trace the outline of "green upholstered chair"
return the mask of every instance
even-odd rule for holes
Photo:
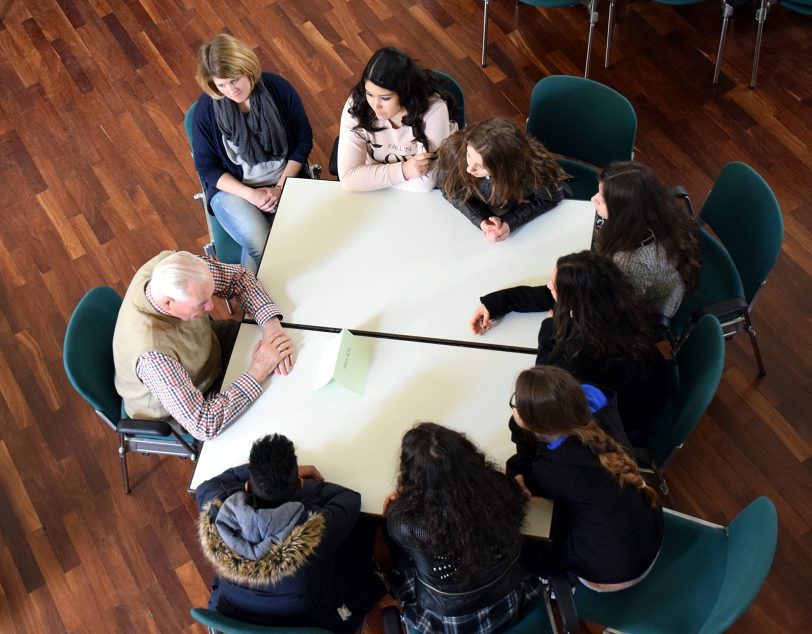
[[[699,236],[703,261],[698,291],[686,297],[672,321],[673,333],[683,339],[702,314],[713,314],[720,320],[726,337],[742,330],[748,331],[761,377],[766,373],[751,320],[752,306],[779,254],[783,240],[784,226],[781,211],[776,198],[766,181],[752,168],[744,163],[732,162],[723,168],[701,209],[698,220],[700,225]],[[715,237],[704,229],[712,230]]]
[[[191,608],[191,616],[200,623],[207,626],[209,634],[214,634],[220,632],[224,634],[330,634],[329,630],[312,627],[288,627],[256,625],[241,622],[208,609]]]
[[[769,9],[774,5],[781,4],[779,5],[800,14],[812,16],[812,0],[761,0],[760,6],[756,13],[756,19],[758,23],[750,84],[750,88],[756,88],[757,76],[764,24],[766,20]]]
[[[579,618],[630,634],[663,634],[677,632],[705,634],[719,634],[731,627],[755,599],[766,578],[772,563],[777,541],[777,515],[773,504],[767,497],[759,497],[738,514],[727,527],[711,524],[702,520],[666,509],[664,540],[661,551],[649,575],[637,585],[619,592],[597,593],[579,584],[574,595]]]
[[[455,104],[453,111],[449,113],[449,118],[457,123],[460,130],[466,126],[465,103],[464,94],[460,85],[452,76],[444,72],[435,70],[434,72],[438,77],[443,88],[451,95],[454,100]]]
[[[112,345],[113,335],[122,299],[113,288],[102,286],[90,290],[79,302],[72,315],[67,327],[63,349],[63,360],[66,373],[73,387],[94,409],[99,416],[119,437],[119,452],[122,478],[125,493],[129,493],[130,489],[126,455],[130,452],[165,454],[195,459],[198,452],[198,442],[190,436],[177,434],[165,421],[145,421],[122,418],[122,400],[116,391],[114,383],[115,372]]]
[[[598,0],[516,0],[517,9],[520,3],[546,9],[568,8],[569,7],[584,6],[588,12],[589,22],[584,77],[588,78],[589,74],[591,53],[594,31],[598,21],[598,11],[597,13]],[[484,0],[483,9],[483,22],[481,66],[486,66],[487,44],[487,36],[489,16],[489,0]]]
[[[205,187],[201,184],[201,191],[194,196],[203,206],[210,239],[209,243],[204,246],[204,251],[208,256],[213,257],[226,264],[240,264],[242,248],[223,227],[211,210],[205,195]],[[192,121],[197,102],[193,102],[187,111],[184,120],[184,128],[191,149],[193,136]]]
[[[711,315],[705,315],[700,319],[683,345],[675,355],[669,400],[656,420],[648,430],[638,449],[638,458],[644,466],[649,466],[659,477],[662,494],[669,495],[663,472],[674,455],[682,446],[699,422],[715,394],[723,373],[725,356],[723,332],[718,320]]]
[[[625,97],[610,87],[595,81],[578,77],[554,75],[540,80],[532,90],[526,131],[540,140],[550,152],[562,157],[558,161],[562,168],[576,179],[571,185],[576,199],[589,200],[598,190],[598,171],[611,161],[632,160],[637,127],[637,118],[633,106]]]
[[[713,81],[714,85],[718,84],[719,73],[726,40],[726,36],[730,18],[733,14],[734,6],[742,4],[741,0],[721,0],[722,20],[720,38],[717,50]],[[614,28],[616,4],[618,0],[609,0],[610,4],[607,30],[605,56],[605,68],[609,68],[610,60],[610,49],[612,36]],[[682,6],[686,5],[697,4],[705,0],[654,0],[656,3],[674,6]]]

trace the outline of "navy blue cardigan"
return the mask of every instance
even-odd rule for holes
[[[197,101],[192,123],[193,131],[192,143],[195,167],[203,184],[207,200],[210,200],[217,191],[216,184],[221,176],[227,172],[233,175],[237,180],[242,181],[242,168],[231,161],[226,152],[222,139],[222,135],[216,122],[212,98],[204,92]],[[286,159],[306,164],[308,156],[312,148],[312,130],[299,95],[288,81],[278,75],[270,73],[263,73],[261,78],[279,109],[287,135],[288,145],[288,154]]]

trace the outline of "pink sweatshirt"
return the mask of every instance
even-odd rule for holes
[[[407,180],[402,173],[402,163],[417,154],[427,151],[436,152],[439,146],[449,135],[457,130],[457,122],[450,121],[446,103],[437,95],[430,100],[428,109],[423,117],[429,148],[414,140],[412,128],[406,125],[395,130],[388,120],[378,122],[382,129],[371,132],[361,129],[353,130],[358,121],[349,114],[350,99],[345,103],[341,118],[337,162],[339,178],[344,188],[350,191],[369,191],[392,187],[403,190],[425,192],[435,188],[437,176],[436,164],[425,176]]]

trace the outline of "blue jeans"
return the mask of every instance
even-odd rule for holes
[[[242,247],[241,264],[253,272],[257,272],[260,260],[264,250],[273,220],[273,214],[264,213],[247,201],[237,196],[219,190],[209,202],[214,215],[229,235]]]

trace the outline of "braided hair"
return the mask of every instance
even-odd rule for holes
[[[517,379],[515,389],[515,406],[520,426],[538,436],[547,439],[564,435],[573,436],[597,456],[602,467],[615,479],[621,487],[630,486],[640,489],[652,508],[658,504],[656,493],[644,480],[636,463],[629,455],[621,444],[602,429],[591,416],[582,388],[576,379],[566,371],[554,366],[538,366],[522,371]]]

